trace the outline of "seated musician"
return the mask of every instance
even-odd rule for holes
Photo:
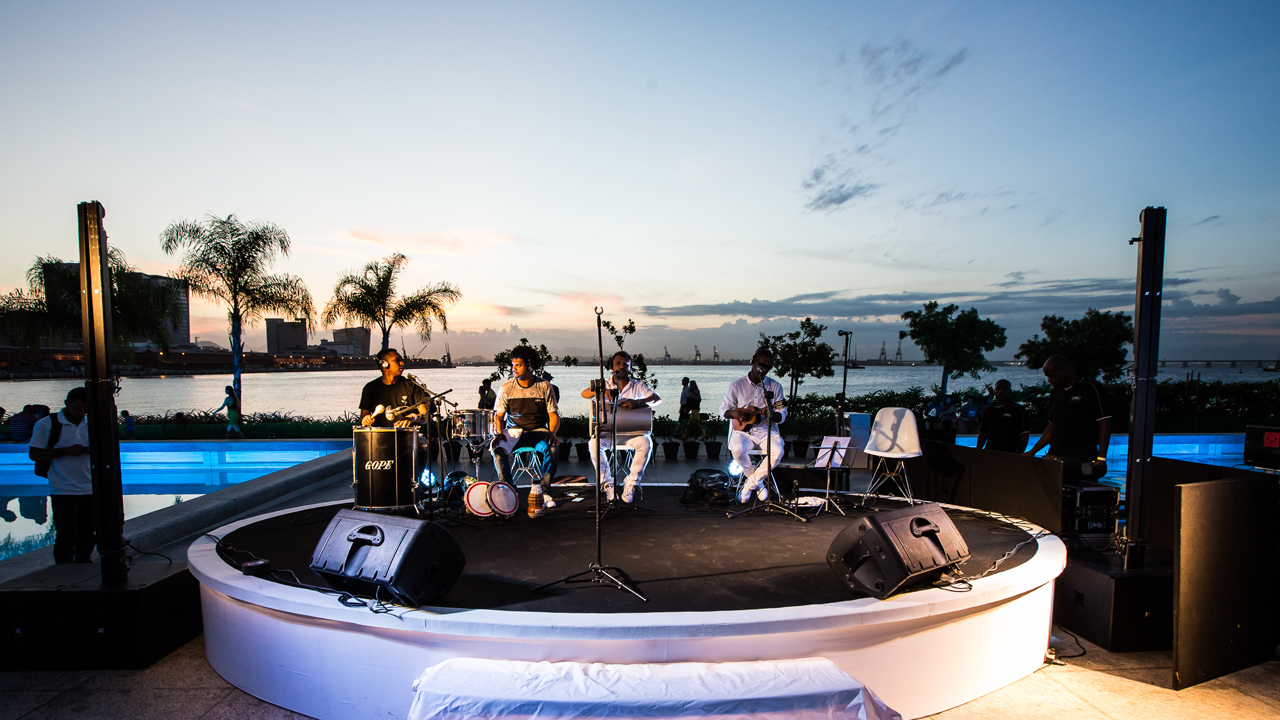
[[[720,407],[720,414],[732,423],[727,444],[730,454],[746,476],[738,499],[745,504],[754,491],[760,501],[768,500],[767,478],[771,469],[780,462],[784,452],[783,440],[778,426],[786,417],[783,389],[780,383],[766,376],[773,364],[773,353],[767,348],[762,347],[753,354],[751,369],[747,375],[731,383]],[[757,467],[752,468],[749,456],[753,451],[766,456]]]
[[[650,408],[661,403],[660,397],[645,383],[631,378],[632,358],[629,353],[619,350],[611,359],[613,374],[605,379],[605,387],[607,395],[605,413],[612,417],[612,399],[616,398],[619,411],[619,425],[624,412]],[[643,472],[652,454],[653,445],[651,431],[636,434],[619,432],[619,439],[623,445],[635,450],[629,471],[624,481],[622,501],[629,504],[633,501],[636,488],[640,483]],[[608,463],[601,470],[606,497],[610,502],[615,499],[614,479]],[[613,446],[613,433],[597,425],[596,429],[600,434],[600,448],[608,448]],[[589,446],[593,463],[598,464],[597,447],[593,439]],[[582,391],[581,396],[588,399],[595,398],[596,394],[590,387]],[[649,425],[650,429],[652,425],[650,412]]]
[[[542,507],[552,508],[556,505],[549,493],[549,487],[557,465],[556,448],[558,441],[556,436],[559,426],[558,408],[549,383],[533,375],[533,366],[537,361],[536,352],[527,346],[522,345],[514,348],[511,354],[513,377],[500,387],[495,404],[494,427],[497,434],[491,446],[495,467],[500,480],[511,483],[509,456],[515,449],[523,447],[537,447],[543,464],[540,482]],[[536,489],[531,491],[531,504],[533,495],[537,494]]]
[[[397,350],[389,348],[380,351],[376,356],[381,369],[381,377],[367,383],[362,390],[359,406],[362,427],[406,427],[423,422],[427,416],[428,396],[422,387],[403,376],[404,362]],[[386,416],[386,412],[393,412],[395,416],[389,421]]]

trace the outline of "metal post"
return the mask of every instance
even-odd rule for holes
[[[1141,235],[1129,242],[1138,245],[1137,274],[1134,325],[1134,358],[1133,375],[1134,389],[1128,440],[1128,458],[1126,492],[1128,545],[1125,556],[1125,567],[1142,567],[1145,552],[1151,484],[1151,474],[1158,365],[1158,351],[1166,223],[1166,208],[1147,207],[1140,213]]]
[[[106,211],[98,201],[78,204],[80,259],[80,281],[85,383],[88,394],[88,431],[96,530],[103,584],[124,584],[127,579],[123,532],[123,495],[113,376],[111,317],[112,313],[111,284],[107,238],[102,222]]]

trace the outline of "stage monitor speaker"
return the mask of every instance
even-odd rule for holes
[[[895,510],[858,516],[835,538],[828,553],[828,563],[838,578],[851,589],[882,600],[904,588],[935,579],[948,567],[962,563],[970,554],[966,544],[951,520],[937,503],[922,503]]]
[[[415,607],[436,601],[446,595],[461,574],[465,564],[465,557],[458,543],[444,527],[429,521],[351,510],[340,510],[332,520],[314,551],[310,567],[326,579],[333,588],[369,597],[396,601]]]

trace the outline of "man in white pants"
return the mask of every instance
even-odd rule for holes
[[[768,488],[765,480],[771,469],[780,462],[784,451],[783,440],[778,425],[786,419],[784,391],[780,383],[766,376],[773,365],[773,352],[763,347],[754,352],[750,373],[730,384],[720,407],[720,414],[732,422],[727,444],[731,455],[746,477],[738,501],[746,503],[754,491],[760,501],[768,500]],[[757,467],[752,467],[749,455],[752,451],[767,455]]]
[[[653,407],[661,403],[661,399],[647,384],[631,378],[632,359],[628,352],[619,350],[611,359],[613,374],[605,379],[606,396],[604,400],[606,407],[605,412],[612,414],[612,405],[607,398],[616,395],[619,411],[619,427],[623,426],[622,411],[634,411]],[[619,432],[619,440],[623,446],[634,450],[631,466],[625,479],[621,499],[626,503],[633,502],[635,491],[640,482],[644,470],[652,454],[652,432],[626,433]],[[602,481],[607,499],[612,502],[615,498],[614,479],[607,463],[601,470]],[[600,436],[601,449],[612,447],[612,432],[597,426]],[[588,443],[593,463],[598,465],[596,442]],[[588,399],[595,398],[596,393],[589,387],[581,392],[581,396]]]

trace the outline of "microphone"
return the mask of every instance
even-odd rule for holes
[[[382,414],[385,408],[383,404],[376,405],[371,414],[374,415]]]
[[[843,330],[838,331],[838,336],[849,336],[851,335],[851,331]]]

